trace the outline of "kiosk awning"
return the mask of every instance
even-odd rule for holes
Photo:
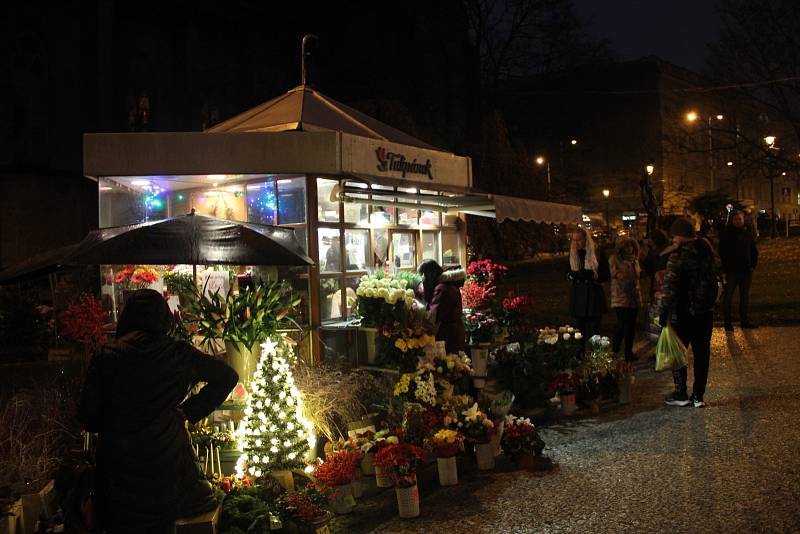
[[[494,195],[493,197],[497,222],[507,220],[551,223],[556,224],[576,224],[582,221],[582,209],[578,206],[548,202],[524,198]]]

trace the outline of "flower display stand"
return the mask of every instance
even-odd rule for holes
[[[380,466],[375,466],[376,486],[380,488],[387,488],[395,486],[393,480],[390,475],[385,474]]]
[[[352,490],[353,490],[351,482],[343,485],[333,486],[333,492],[328,501],[330,511],[336,514],[342,515],[350,513],[355,505],[355,501]]]
[[[621,375],[618,380],[619,398],[619,404],[629,404],[631,401],[631,397],[632,385],[635,379],[634,375]]]
[[[562,415],[569,416],[573,415],[577,409],[576,397],[574,393],[569,393],[560,396],[561,402],[561,411]]]
[[[367,360],[367,364],[374,364],[376,359],[376,343],[377,329],[368,327],[360,327],[360,330],[364,332],[365,340],[366,344]]]
[[[475,443],[475,451],[478,469],[481,470],[490,470],[495,468],[495,459],[493,447],[491,443]]]
[[[270,477],[274,479],[282,487],[287,491],[294,491],[294,478],[292,472],[289,470],[280,470],[278,471],[274,471],[270,473]]]
[[[376,472],[374,462],[374,453],[369,452],[364,454],[360,465],[362,474],[366,476],[373,476]]]
[[[404,487],[395,487],[399,516],[404,519],[413,518],[420,516],[419,497],[419,492],[417,484],[412,485],[414,486]]]
[[[457,462],[455,456],[448,457],[437,457],[437,464],[439,480],[441,486],[452,486],[458,484],[458,479]]]

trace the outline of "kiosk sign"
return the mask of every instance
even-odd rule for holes
[[[416,158],[409,161],[403,153],[388,152],[384,147],[377,147],[375,152],[378,163],[377,170],[381,172],[400,172],[404,179],[407,174],[417,174],[425,176],[430,180],[434,180],[432,172],[432,164],[430,158],[423,163],[418,162]]]

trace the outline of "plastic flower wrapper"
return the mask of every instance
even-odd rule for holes
[[[498,321],[489,314],[481,312],[472,312],[465,315],[464,320],[465,329],[467,334],[470,339],[471,344],[475,344],[487,342],[491,342],[498,333],[499,325]]]
[[[490,407],[490,413],[497,421],[505,418],[510,410],[515,398],[514,394],[508,390],[504,390],[497,394],[492,401]]]
[[[461,417],[458,423],[458,427],[467,440],[477,443],[487,443],[494,431],[494,422],[480,410],[476,401],[472,407],[462,412]]]
[[[428,441],[429,446],[435,451],[438,457],[445,458],[454,456],[460,451],[463,444],[464,438],[462,434],[455,430],[447,428],[443,428],[434,433],[432,437]]]

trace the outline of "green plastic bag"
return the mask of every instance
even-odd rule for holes
[[[662,330],[657,343],[656,350],[656,361],[655,370],[657,371],[678,369],[687,365],[687,350],[682,342],[671,326],[668,323]]]

